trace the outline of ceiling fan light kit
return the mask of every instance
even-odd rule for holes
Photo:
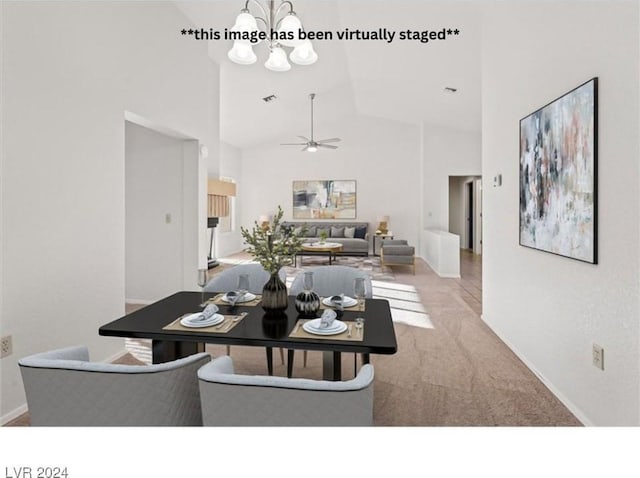
[[[315,93],[311,93],[309,96],[311,103],[311,135],[310,139],[303,136],[297,136],[305,141],[304,143],[281,143],[281,145],[304,146],[301,151],[312,152],[316,152],[319,148],[336,149],[339,147],[337,146],[326,143],[339,142],[342,140],[339,138],[332,138],[321,140],[314,140],[313,113],[313,102],[315,98]]]
[[[234,32],[243,33],[242,39],[236,39],[227,56],[232,62],[242,65],[251,65],[258,60],[252,48],[260,43],[258,21],[265,26],[262,34],[266,33],[270,54],[264,66],[271,71],[282,72],[290,70],[291,66],[287,58],[287,54],[283,47],[294,48],[289,56],[290,61],[298,65],[305,66],[314,64],[318,58],[311,42],[307,39],[303,40],[299,39],[299,31],[304,31],[302,23],[294,10],[293,4],[289,1],[282,0],[276,8],[276,0],[268,0],[265,7],[259,0],[247,0],[244,7],[236,18],[235,24],[230,30]],[[258,8],[263,16],[254,16],[249,9],[250,5]],[[271,32],[277,32],[272,39]],[[251,38],[256,41],[249,40],[244,38]]]

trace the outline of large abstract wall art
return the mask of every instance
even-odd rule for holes
[[[597,77],[585,83],[524,118],[520,122],[520,245],[594,264],[597,264]]]
[[[293,219],[356,219],[356,180],[302,180],[293,182]]]

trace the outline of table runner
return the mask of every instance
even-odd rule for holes
[[[303,329],[302,325],[306,322],[313,319],[299,319],[296,324],[293,330],[288,337],[293,338],[320,339],[346,341],[363,341],[365,326],[359,332],[355,327],[355,321],[344,321],[348,325],[352,324],[352,332],[351,337],[348,337],[348,329],[342,333],[333,335],[319,335],[308,333]]]
[[[226,293],[220,293],[213,297],[209,299],[205,302],[207,305],[211,303],[218,305],[231,305],[222,299]],[[251,301],[240,303],[234,304],[237,306],[256,306],[260,303],[262,296],[257,294],[255,299]]]
[[[204,332],[207,333],[227,333],[242,321],[247,314],[246,312],[238,315],[224,315],[224,320],[219,324],[208,327],[202,327],[198,328],[186,327],[180,324],[180,320],[189,314],[185,314],[164,327],[163,330],[172,330],[193,332],[200,333]]]

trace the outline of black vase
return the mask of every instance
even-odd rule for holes
[[[318,295],[314,292],[310,290],[306,290],[299,293],[296,297],[295,302],[295,306],[298,313],[303,316],[315,316],[317,312],[320,308],[320,299]]]
[[[270,278],[263,287],[261,304],[267,315],[279,315],[287,309],[288,303],[288,296],[286,284],[281,280],[277,272],[272,274]]]
[[[287,336],[288,326],[287,316],[283,314],[282,318],[278,315],[266,314],[265,315],[262,320],[263,333],[267,337],[275,339],[279,339]]]

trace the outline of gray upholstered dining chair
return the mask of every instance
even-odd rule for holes
[[[367,364],[362,367],[355,378],[347,381],[329,381],[266,376],[235,375],[232,360],[229,356],[221,356],[201,368],[198,372],[204,426],[365,426],[373,424],[373,392],[374,370],[372,365]]]
[[[298,273],[291,285],[290,294],[296,295],[304,290],[304,272],[313,272],[313,289],[319,296],[324,297],[335,295],[343,293],[352,297],[354,296],[354,279],[358,277],[365,277],[365,290],[366,298],[372,298],[372,286],[370,277],[364,272],[352,267],[336,265],[330,266],[321,266],[305,268],[302,272]]]
[[[248,263],[244,264],[239,264],[228,269],[223,270],[213,276],[211,280],[204,286],[204,292],[229,292],[237,289],[238,283],[238,277],[242,274],[247,274],[249,277],[249,292],[256,294],[261,294],[265,283],[270,279],[270,274],[258,263]],[[286,280],[286,272],[281,268],[279,275],[283,282]]]
[[[295,296],[304,290],[304,272],[313,272],[313,290],[321,297],[329,297],[335,295],[343,294],[354,297],[354,279],[360,277],[365,277],[365,298],[372,298],[372,285],[370,277],[364,272],[351,267],[337,265],[335,266],[320,266],[307,268],[296,276],[290,288],[290,294]],[[305,350],[303,356],[303,366],[306,367],[307,363],[307,351]]]
[[[228,269],[223,270],[212,278],[203,288],[203,292],[228,292],[236,290],[238,286],[238,279],[241,274],[247,274],[249,277],[249,291],[253,294],[262,294],[263,287],[270,277],[270,274],[258,263],[248,263],[237,265]],[[283,282],[286,282],[286,272],[281,268],[279,275]],[[280,356],[282,364],[285,363],[283,350],[280,348]],[[230,346],[226,346],[227,355],[230,355]]]
[[[36,426],[202,426],[197,370],[211,360],[210,356],[204,352],[174,361],[153,365],[130,365],[90,362],[88,350],[86,346],[75,346],[20,358],[19,363],[26,395],[31,425]]]

